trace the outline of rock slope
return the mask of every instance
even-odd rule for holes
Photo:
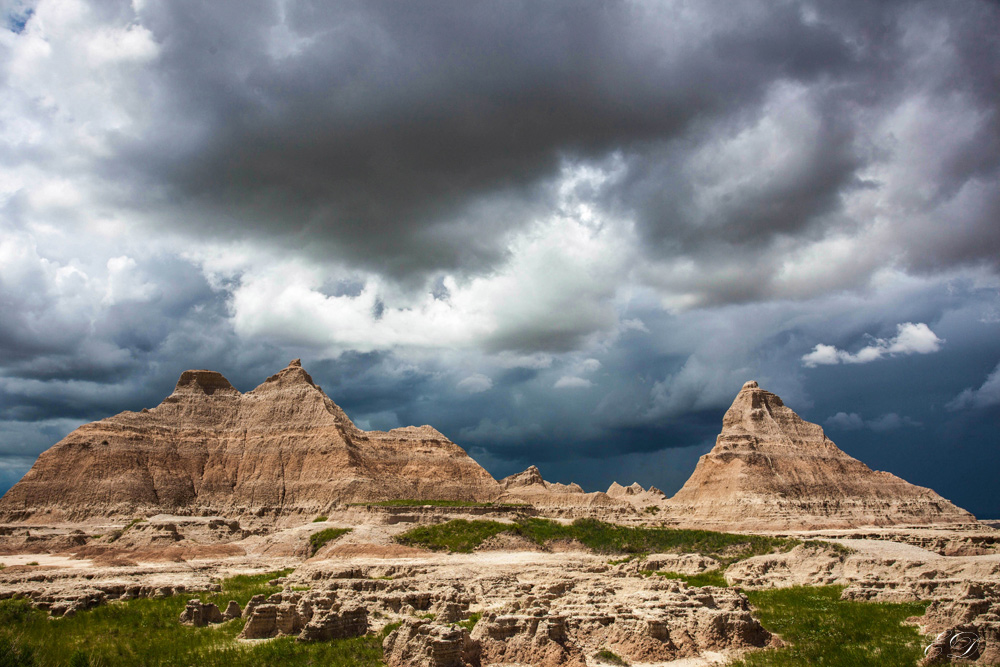
[[[40,456],[30,471],[0,501],[0,520],[80,520],[101,516],[143,516],[160,513],[274,516],[290,513],[321,512],[337,503],[364,502],[399,498],[492,501],[504,492],[497,482],[459,447],[430,426],[400,428],[385,432],[360,431],[296,361],[251,391],[241,395],[219,372],[192,369],[182,374],[173,393],[156,408],[124,413],[82,426]]]
[[[723,418],[723,428],[714,448],[700,459],[692,476],[667,503],[670,515],[681,522],[717,529],[747,530],[832,528],[860,526],[955,524],[975,522],[975,517],[927,488],[915,486],[887,472],[875,471],[845,453],[826,437],[821,427],[803,420],[777,397],[752,381],[746,383]]]

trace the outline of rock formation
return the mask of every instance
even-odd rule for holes
[[[745,530],[831,528],[861,526],[956,524],[975,522],[973,516],[927,488],[915,486],[887,472],[873,471],[835,446],[818,425],[805,422],[773,393],[762,390],[755,381],[746,383],[723,418],[723,428],[714,448],[700,459],[692,476],[667,504],[671,516],[685,523],[707,528]]]
[[[625,503],[611,498],[603,492],[586,493],[577,483],[565,484],[544,481],[537,466],[532,465],[524,471],[507,477],[500,481],[500,485],[507,491],[506,501],[528,503],[537,507],[587,507],[591,508],[608,507],[628,507]]]
[[[220,373],[204,370],[184,371],[173,393],[155,408],[121,414],[82,426],[42,454],[28,473],[0,501],[0,518],[8,521],[32,518],[79,520],[99,516],[143,516],[164,512],[180,514],[269,515],[323,511],[335,503],[365,502],[399,498],[492,501],[503,493],[498,483],[460,448],[430,426],[398,428],[387,432],[360,431],[296,361],[251,391],[241,395]]]

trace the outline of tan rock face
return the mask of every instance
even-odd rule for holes
[[[529,503],[537,507],[556,508],[620,508],[629,507],[626,503],[612,498],[602,492],[587,493],[576,483],[567,484],[555,483],[544,480],[538,468],[532,465],[524,471],[507,477],[500,481],[500,485],[508,492],[504,499],[515,502]]]
[[[723,428],[714,448],[701,458],[692,476],[667,504],[671,516],[708,528],[746,530],[801,528],[827,528],[905,524],[920,525],[974,522],[974,517],[927,488],[915,486],[887,472],[874,471],[836,447],[819,426],[805,421],[783,404],[779,397],[758,387],[756,382],[746,383],[723,418]]]
[[[459,447],[429,426],[369,432],[359,430],[296,361],[251,391],[241,395],[220,373],[203,370],[184,371],[173,393],[157,407],[139,412],[126,412],[79,428],[41,455],[30,471],[0,501],[0,518],[10,521],[41,515],[76,520],[94,516],[131,516],[170,512],[231,515],[321,511],[336,502],[361,502],[401,498],[491,501],[503,494],[500,485]]]

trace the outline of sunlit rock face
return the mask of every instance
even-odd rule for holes
[[[35,518],[79,520],[94,516],[136,516],[167,512],[233,515],[274,515],[320,511],[336,503],[362,502],[401,498],[491,501],[503,494],[500,485],[461,448],[430,426],[398,428],[387,432],[359,430],[296,361],[252,390],[242,395],[219,373],[202,369],[183,372],[173,393],[154,409],[124,413],[80,427],[41,455],[30,471],[0,501],[0,519],[13,520]]]
[[[842,451],[826,437],[821,426],[804,421],[776,396],[747,381],[723,418],[723,427],[714,448],[701,458],[689,481],[667,502],[671,516],[707,527],[744,530],[969,523],[975,518],[928,488],[916,486],[887,472],[875,471]]]

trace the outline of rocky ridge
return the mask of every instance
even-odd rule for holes
[[[874,471],[838,448],[824,433],[820,426],[804,421],[775,395],[747,381],[723,418],[723,428],[713,449],[699,460],[695,470],[681,489],[664,504],[672,519],[710,529],[754,530],[809,529],[869,526],[952,524],[972,524],[976,518],[929,489],[913,485],[888,472]]]
[[[0,499],[0,520],[83,520],[98,516],[142,516],[162,513],[270,516],[321,512],[336,504],[404,498],[493,501],[504,492],[497,482],[459,447],[430,426],[398,428],[387,432],[359,430],[296,361],[251,391],[241,394],[218,372],[203,370],[184,371],[171,395],[155,408],[123,413],[78,428],[41,455],[28,473]]]

